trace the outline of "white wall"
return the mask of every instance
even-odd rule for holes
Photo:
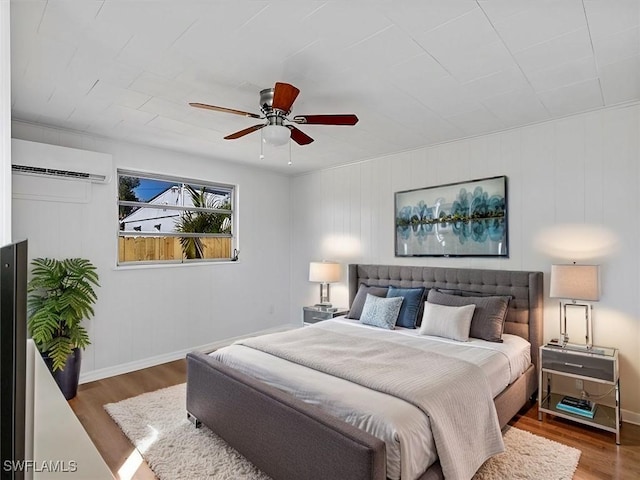
[[[81,200],[41,201],[18,195],[26,187],[35,192],[47,190],[46,182],[64,182],[70,198],[73,189],[81,189],[82,182],[46,179],[14,174],[13,223],[14,238],[29,238],[30,257],[82,257],[90,259],[98,268],[101,283],[95,317],[88,323],[92,344],[84,353],[81,379],[85,381],[171,359],[197,347],[209,345],[252,332],[272,329],[289,323],[290,287],[290,181],[288,177],[212,159],[198,157],[14,122],[13,133],[15,138],[112,154],[116,167],[233,184],[239,189],[239,218],[240,260],[236,262],[180,266],[116,268],[117,248],[117,183],[114,179],[107,185],[91,184],[88,199],[83,203],[83,191],[77,197]]]
[[[548,298],[548,276],[551,264],[575,261],[601,263],[602,299],[594,308],[594,343],[620,348],[622,405],[627,420],[640,421],[640,226],[638,221],[640,204],[640,105],[604,110],[528,127],[384,157],[352,165],[325,170],[294,178],[292,189],[293,206],[292,317],[304,306],[316,302],[317,286],[308,282],[308,262],[314,260],[329,259],[347,263],[403,264],[521,270],[539,270],[545,272],[545,290]],[[510,255],[509,259],[455,258],[394,258],[394,192],[491,176],[508,175],[508,194]],[[545,319],[545,340],[558,335],[558,302],[546,298]],[[343,282],[332,286],[333,305],[347,306],[346,267]]]
[[[10,154],[11,124],[10,120],[11,112],[11,67],[10,62],[10,1],[0,1],[0,8],[0,246],[11,242],[11,159]]]

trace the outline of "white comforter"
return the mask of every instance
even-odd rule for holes
[[[289,392],[310,403],[317,404],[330,413],[358,427],[362,428],[385,441],[387,456],[387,477],[393,479],[414,479],[420,476],[437,458],[429,420],[418,408],[400,399],[352,383],[241,345],[230,345],[211,354],[229,365],[281,389]],[[493,397],[501,391],[524,371],[530,363],[530,345],[519,337],[505,335],[505,342],[501,344],[486,342],[474,339],[470,342],[457,342],[436,337],[420,336],[417,331],[404,329],[388,331],[362,325],[356,321],[338,319],[319,323],[307,328],[321,328],[339,332],[347,327],[341,325],[360,326],[364,337],[384,335],[385,339],[465,360],[480,366],[489,379]]]

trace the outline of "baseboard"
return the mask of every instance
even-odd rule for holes
[[[621,412],[622,420],[623,422],[632,424],[636,425],[640,425],[640,413],[638,413],[622,409],[621,408]]]
[[[142,369],[177,360],[185,357],[187,353],[195,351],[210,352],[214,350],[230,344],[249,335],[243,335],[203,345],[193,347],[131,362],[101,369],[94,370],[86,373],[81,373],[79,381],[80,384],[86,383]],[[272,333],[288,330],[294,328],[299,328],[299,325],[290,324],[280,325],[280,326],[256,332],[251,333],[250,336]]]

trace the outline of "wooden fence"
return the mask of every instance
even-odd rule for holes
[[[182,248],[178,237],[119,237],[118,249],[119,263],[127,262],[169,260],[180,260],[184,258]],[[231,238],[213,238],[201,238],[204,249],[204,258],[209,259],[227,259],[231,258]]]

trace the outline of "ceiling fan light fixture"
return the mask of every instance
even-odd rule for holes
[[[263,137],[264,141],[270,145],[279,146],[286,144],[290,140],[291,131],[287,127],[280,125],[267,125],[262,129]]]

